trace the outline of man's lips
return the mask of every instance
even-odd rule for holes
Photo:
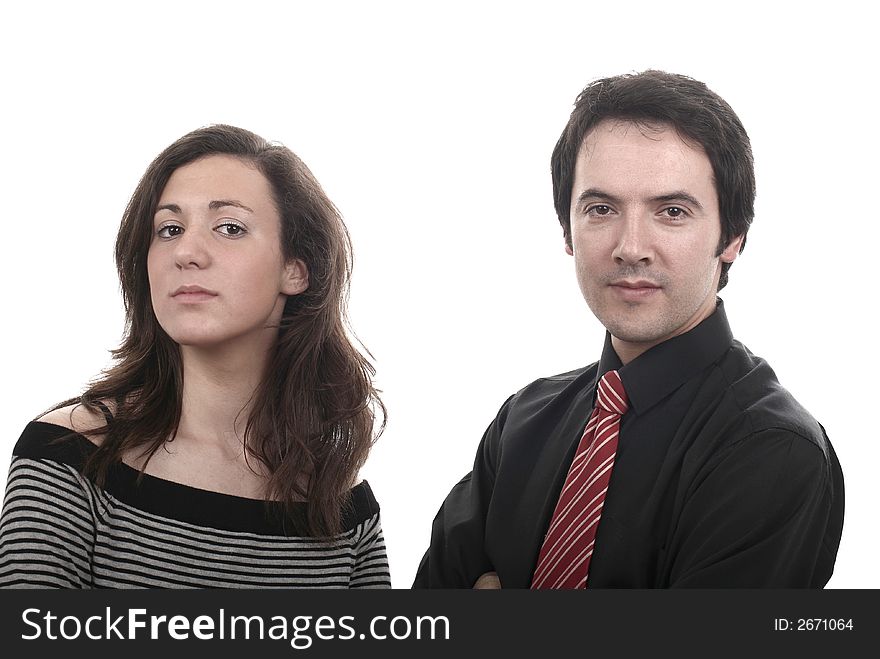
[[[617,280],[619,281],[614,281],[609,284],[611,286],[619,287],[627,289],[657,289],[661,288],[659,285],[653,282],[645,280],[638,280],[634,281],[626,280]]]
[[[661,290],[661,287],[655,283],[647,280],[619,280],[608,284],[613,292],[626,302],[636,302],[648,299]]]

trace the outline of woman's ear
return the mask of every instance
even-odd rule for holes
[[[309,283],[309,278],[307,266],[301,259],[291,259],[286,265],[284,269],[283,278],[280,292],[285,295],[296,295],[308,289]]]

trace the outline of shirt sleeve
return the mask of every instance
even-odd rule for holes
[[[472,471],[456,484],[445,500],[433,521],[430,545],[419,566],[412,588],[471,588],[481,575],[494,569],[485,551],[485,536],[486,520],[494,486],[503,425],[512,396],[485,432],[478,449]]]
[[[772,429],[758,432],[732,446],[691,485],[668,550],[672,553],[670,587],[707,588],[790,588],[823,587],[830,576],[836,552],[836,543],[829,543],[827,538],[839,534],[840,528],[832,529],[838,516],[833,509],[837,507],[842,521],[843,491],[842,475],[833,453],[826,454],[820,446],[788,430]]]
[[[73,468],[53,461],[14,457],[11,464],[0,524],[0,587],[15,588],[87,588],[91,582],[91,557],[94,544],[95,526],[90,500],[80,476]]]
[[[379,515],[378,513],[364,523],[362,532],[355,547],[355,562],[350,583],[351,588],[391,588],[389,565]]]

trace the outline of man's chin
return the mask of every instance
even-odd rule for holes
[[[643,313],[639,319],[614,317],[606,319],[600,318],[600,320],[613,337],[620,341],[635,344],[652,344],[664,340],[670,333],[670,329],[665,323],[653,322],[657,319],[645,318]]]

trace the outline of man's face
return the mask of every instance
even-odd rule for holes
[[[720,255],[716,255],[721,233],[719,210],[711,163],[703,150],[685,143],[672,128],[660,126],[649,128],[625,121],[603,120],[587,134],[577,158],[571,202],[572,247],[580,288],[591,310],[611,334],[617,354],[626,363],[654,345],[692,329],[713,312],[722,262],[732,262],[738,254],[741,238],[734,239]]]

